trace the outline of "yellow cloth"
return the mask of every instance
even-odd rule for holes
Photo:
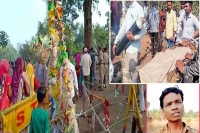
[[[172,10],[169,12],[167,12],[167,17],[166,21],[167,19],[166,24],[166,38],[169,39],[171,39],[169,38],[173,36],[173,32],[176,31],[177,31],[177,24],[176,15],[174,11]]]
[[[34,87],[34,78],[35,78],[33,65],[29,63],[26,68],[26,72],[28,76],[28,81],[30,85],[32,93],[30,94],[34,95],[35,94]]]

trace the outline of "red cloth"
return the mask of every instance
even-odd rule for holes
[[[165,21],[162,20],[161,22],[161,26],[160,31],[163,32],[164,32],[165,26],[166,26]]]
[[[107,129],[109,126],[108,127],[109,122],[109,113],[108,108],[110,104],[109,101],[108,102],[105,98],[104,107],[104,112],[106,125]]]
[[[3,77],[6,76],[4,81],[4,85],[1,87],[3,87],[2,96],[0,100],[0,110],[3,110],[9,107],[10,105],[10,100],[8,96],[8,91],[9,87],[7,86],[11,85],[11,80],[12,82],[10,75],[8,74],[9,64],[7,60],[6,59],[2,59],[0,62],[0,85],[2,85]]]
[[[40,86],[40,85],[36,77],[34,77],[34,90],[37,91],[37,90]]]

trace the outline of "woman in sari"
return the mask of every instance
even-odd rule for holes
[[[12,86],[12,103],[14,104],[22,100],[26,97],[30,96],[30,86],[28,80],[28,76],[26,72],[24,71],[25,67],[25,63],[23,59],[20,57],[19,56],[15,62],[15,67],[13,71]]]
[[[10,105],[10,103],[12,95],[11,83],[12,81],[10,75],[8,73],[9,68],[9,64],[7,60],[6,59],[2,59],[0,62],[0,110],[3,110],[9,107]]]
[[[34,74],[34,70],[33,65],[29,63],[26,68],[26,72],[28,76],[28,81],[30,85],[30,96],[34,95],[36,90],[40,87],[40,85],[37,79]]]

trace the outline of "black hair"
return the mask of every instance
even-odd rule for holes
[[[171,2],[172,5],[172,1],[166,1],[168,2],[166,3]]]
[[[92,46],[90,50],[91,51],[93,52],[94,51]]]
[[[107,49],[108,48],[104,47],[104,51],[107,51]]]
[[[37,91],[37,99],[38,103],[41,103],[44,99],[46,96],[46,88],[42,86],[40,86]]]
[[[177,85],[177,87],[175,86],[176,87],[171,87],[167,88],[163,91],[162,92],[162,93],[159,99],[160,101],[160,107],[163,108],[163,100],[166,95],[170,93],[174,93],[182,95],[181,96],[182,102],[184,100],[184,96],[182,90],[179,89]]]
[[[184,4],[186,3],[190,3],[188,4],[192,7],[193,2],[191,1],[185,1]]]

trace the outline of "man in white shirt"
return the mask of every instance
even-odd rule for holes
[[[92,62],[90,54],[88,54],[88,50],[85,46],[84,51],[84,53],[81,58],[80,66],[82,67],[83,77],[84,82],[85,80],[85,84],[88,90],[89,88],[90,90],[90,84],[89,86],[90,78],[90,69]]]
[[[118,42],[126,35],[126,37],[130,40],[131,40],[129,47],[126,49],[126,53],[124,59],[125,64],[125,68],[123,68],[123,83],[129,83],[133,81],[131,81],[134,77],[132,76],[134,76],[133,74],[138,63],[140,52],[140,47],[141,43],[140,41],[141,39],[147,32],[146,28],[144,28],[140,31],[138,35],[133,35],[129,30],[135,21],[142,17],[143,19],[144,17],[144,13],[143,9],[139,3],[135,0],[132,0],[129,8],[127,11],[125,19],[116,38],[114,42],[113,49],[113,54],[115,54],[115,50]],[[137,82],[136,80],[135,82]]]
[[[182,19],[182,18],[184,15],[185,14],[184,3],[185,2],[181,1],[181,10],[179,12],[178,23],[178,27],[177,31],[178,37],[181,37],[182,35],[182,31],[183,33],[182,28],[180,24]]]

